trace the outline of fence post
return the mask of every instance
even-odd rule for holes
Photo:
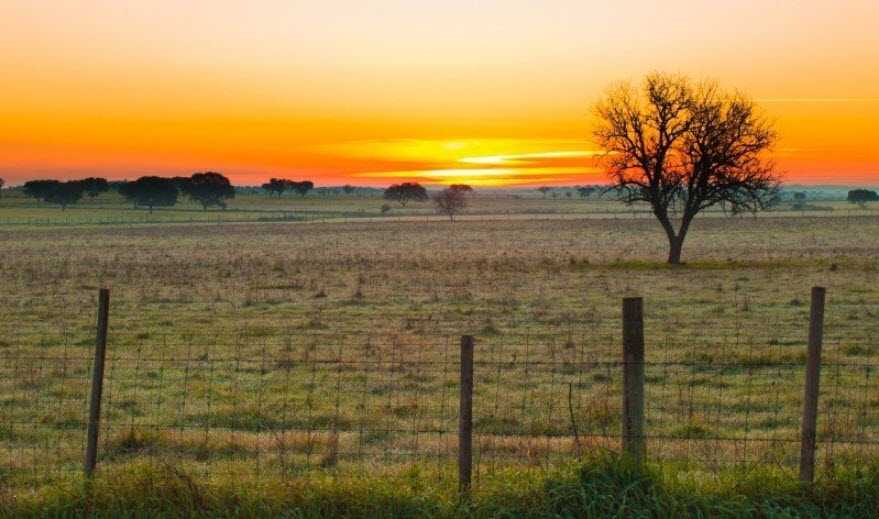
[[[461,339],[460,382],[459,433],[459,451],[458,455],[459,475],[459,493],[464,500],[469,497],[471,486],[472,464],[472,413],[474,340],[472,336],[464,335]]]
[[[817,426],[817,408],[818,404],[821,358],[821,352],[823,341],[823,331],[826,288],[813,286],[811,294],[811,304],[808,351],[805,380],[804,402],[801,432],[801,452],[799,476],[802,483],[810,483],[814,481]]]
[[[645,454],[644,433],[644,385],[645,381],[644,362],[644,345],[643,302],[642,298],[623,298],[623,403],[622,442],[623,450],[634,459],[640,462]]]
[[[90,477],[96,468],[101,406],[108,326],[109,308],[109,289],[103,288],[99,292],[99,304],[97,318],[97,328],[92,383],[91,389],[85,461],[85,476]]]

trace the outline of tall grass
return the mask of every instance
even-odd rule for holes
[[[643,468],[615,455],[598,455],[581,464],[558,468],[551,472],[503,471],[481,481],[470,502],[457,498],[452,472],[423,471],[414,467],[394,476],[335,479],[325,477],[285,480],[243,480],[233,477],[200,479],[171,466],[139,462],[102,472],[91,481],[73,479],[33,493],[0,495],[0,517],[279,517],[302,518],[335,517],[434,517],[438,518],[491,517],[541,518],[546,517],[875,517],[879,506],[879,465],[859,470],[842,470],[812,486],[803,487],[787,473],[768,468],[732,470],[716,475],[682,472],[670,466],[651,465]]]

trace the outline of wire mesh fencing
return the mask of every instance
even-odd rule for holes
[[[448,471],[461,461],[461,335],[448,332],[453,324],[413,325],[414,333],[381,336],[329,329],[304,333],[179,338],[155,335],[126,348],[114,348],[111,314],[97,446],[98,466],[144,461],[173,465],[194,474],[287,478],[322,473],[344,478],[397,472],[415,467]],[[710,337],[682,336],[650,315],[644,329],[642,441],[646,460],[668,462],[712,474],[728,468],[772,465],[795,475],[801,456],[808,318],[789,330],[798,340],[750,337],[744,324],[715,327]],[[620,321],[601,324],[589,320],[570,325],[568,333],[514,333],[483,329],[475,335],[471,435],[474,485],[484,476],[511,468],[544,470],[606,450],[623,450],[626,390]],[[89,348],[65,344],[59,347],[0,350],[0,477],[11,484],[34,486],[83,471],[95,355]],[[817,415],[816,450],[819,471],[875,460],[879,438],[879,384],[874,363],[851,363],[835,352],[854,343],[826,342]]]

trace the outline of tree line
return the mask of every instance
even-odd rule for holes
[[[146,207],[151,213],[155,207],[170,207],[176,205],[181,194],[202,205],[205,210],[211,207],[227,208],[227,200],[234,198],[235,190],[228,178],[219,172],[198,172],[188,177],[172,177],[144,176],[132,181],[118,181],[112,182],[102,178],[93,177],[84,179],[64,181],[54,180],[34,180],[26,182],[21,188],[26,196],[51,204],[60,206],[62,210],[77,203],[85,196],[94,197],[113,189],[136,207]]]
[[[303,181],[295,181],[287,179],[276,178],[272,178],[267,182],[260,186],[270,195],[276,195],[280,198],[286,190],[298,193],[300,196],[304,196],[315,187],[313,182],[307,180]],[[350,188],[353,192],[353,186],[345,186]],[[351,192],[346,189],[346,193]]]

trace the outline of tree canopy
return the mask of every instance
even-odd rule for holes
[[[269,182],[263,183],[261,187],[270,194],[275,194],[280,197],[287,188],[289,182],[283,179],[275,178],[271,178]]]
[[[191,176],[181,189],[191,199],[200,203],[205,210],[212,206],[216,206],[226,209],[226,200],[234,198],[235,194],[235,190],[228,178],[221,174],[216,172],[204,172],[202,173],[196,173]]]
[[[296,192],[301,196],[304,196],[315,187],[312,181],[305,181],[288,181],[291,189]]]
[[[151,213],[155,207],[170,207],[176,205],[178,198],[178,188],[174,179],[154,176],[144,176],[120,186],[119,191],[121,195],[133,203],[137,207],[146,206]]]
[[[848,192],[847,197],[847,201],[851,203],[857,204],[862,206],[869,202],[875,202],[879,201],[879,194],[878,192],[866,189],[856,189]]]
[[[417,183],[406,182],[406,183],[392,185],[385,190],[384,197],[387,200],[398,202],[404,207],[411,201],[425,201],[429,198],[426,189]]]
[[[24,183],[22,189],[25,195],[31,198],[42,200],[52,187],[60,181],[54,180],[42,180],[32,180]]]
[[[95,177],[89,177],[79,181],[82,185],[85,193],[91,198],[94,198],[105,192],[109,191],[110,187],[109,183],[105,178]]]
[[[275,194],[280,197],[285,191],[290,190],[295,192],[302,196],[304,196],[315,187],[313,181],[297,181],[279,178],[272,178],[268,181],[260,186],[271,195]]]
[[[56,182],[50,185],[43,197],[43,200],[48,203],[61,206],[62,210],[66,209],[70,205],[74,205],[80,201],[85,191],[83,183],[79,181],[67,181],[65,182]]]
[[[56,180],[35,180],[26,182],[23,186],[23,190],[26,196],[34,198],[42,201],[48,203],[61,206],[62,210],[80,201],[85,191],[85,184],[81,181],[76,180],[63,182]]]

